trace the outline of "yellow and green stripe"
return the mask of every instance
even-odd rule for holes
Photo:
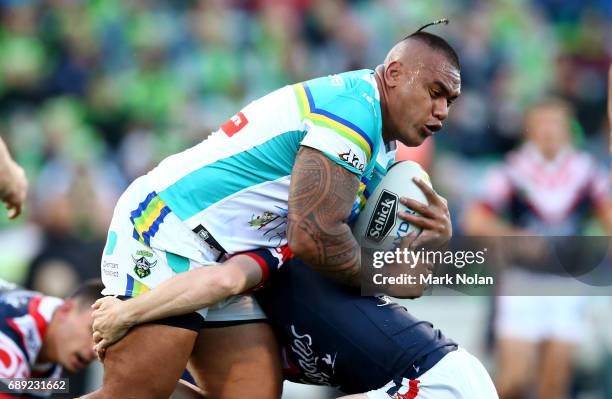
[[[139,281],[135,279],[130,275],[127,275],[127,282],[125,292],[125,296],[131,297],[135,297],[144,293],[151,290],[148,286]]]
[[[167,214],[171,212],[169,207],[164,202],[157,194],[156,192],[152,192],[146,197],[144,201],[140,203],[137,209],[131,212],[130,219],[134,226],[133,237],[137,240],[150,247],[150,239],[157,233],[159,226],[163,221]]]
[[[372,156],[373,143],[366,133],[354,124],[328,111],[322,109],[316,108],[312,95],[306,83],[298,83],[293,86],[300,110],[301,115],[303,119],[308,119],[320,126],[331,129],[343,137],[351,141],[364,151],[369,160]]]

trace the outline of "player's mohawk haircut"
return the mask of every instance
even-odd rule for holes
[[[443,18],[429,23],[420,27],[415,33],[418,32],[420,32],[429,27],[432,26],[440,24],[444,24],[447,25],[449,24],[449,20],[447,18]]]
[[[443,18],[424,25],[420,27],[417,31],[405,37],[403,40],[413,39],[418,40],[426,44],[433,49],[440,51],[445,54],[451,63],[458,69],[460,69],[460,65],[458,55],[446,40],[441,37],[423,30],[431,26],[442,24],[448,25],[450,21],[446,18]]]

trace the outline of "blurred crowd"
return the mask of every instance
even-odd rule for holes
[[[376,67],[394,43],[426,23],[444,17],[450,18],[449,26],[437,26],[429,30],[447,39],[456,48],[462,64],[462,93],[444,130],[436,135],[433,146],[432,180],[453,206],[453,215],[458,215],[477,190],[484,166],[504,155],[521,140],[525,110],[543,95],[554,94],[568,101],[575,109],[572,131],[574,141],[603,163],[608,162],[606,108],[607,70],[612,58],[612,3],[608,0],[441,0],[437,1],[365,0],[0,0],[0,133],[17,161],[26,169],[31,185],[28,207],[17,223],[0,217],[0,276],[58,296],[67,293],[79,280],[99,275],[99,258],[115,202],[128,183],[167,156],[205,138],[217,126],[251,100],[285,84],[346,70]]]

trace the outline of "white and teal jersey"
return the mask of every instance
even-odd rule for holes
[[[184,256],[190,255],[170,242],[160,242],[154,238],[158,231],[164,228],[164,219],[172,212],[189,230],[200,232],[205,228],[203,238],[210,234],[225,251],[232,253],[263,247],[276,247],[286,244],[286,219],[290,179],[296,156],[301,145],[319,150],[338,164],[359,176],[362,181],[352,217],[357,213],[367,194],[366,186],[370,180],[374,183],[385,173],[393,154],[384,146],[381,130],[382,126],[379,94],[373,70],[360,70],[316,79],[279,89],[249,104],[203,142],[181,153],[168,157],[147,175],[152,192],[135,207],[130,217],[134,227],[133,237],[146,244]]]

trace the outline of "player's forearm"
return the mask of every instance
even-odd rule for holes
[[[307,223],[302,220],[298,226],[290,224],[289,245],[293,253],[305,262],[311,267],[324,275],[344,284],[358,287],[361,267],[361,255],[360,248],[347,224],[343,223],[333,226],[321,226],[314,223]]]
[[[125,302],[127,316],[135,325],[168,317],[191,313],[203,308],[208,307],[231,295],[235,295],[247,289],[248,280],[246,276],[242,276],[238,273],[227,273],[225,266],[208,266],[188,271],[178,275],[164,282],[152,290]]]

